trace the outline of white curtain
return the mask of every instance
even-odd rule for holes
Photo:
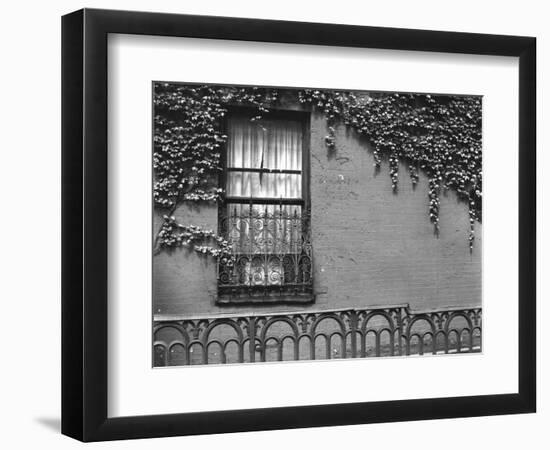
[[[248,168],[280,170],[302,170],[302,127],[299,122],[284,120],[262,120],[258,122],[252,122],[247,118],[235,118],[228,119],[228,168]],[[273,198],[301,198],[302,194],[301,189],[302,185],[301,174],[239,172],[227,171],[227,195],[234,197]]]
[[[253,205],[233,203],[227,204],[229,223],[229,237],[233,244],[233,251],[238,254],[295,254],[300,252],[301,238],[301,205],[264,204],[262,198],[277,199],[302,199],[302,174],[245,172],[230,170],[227,174],[227,197],[253,198]],[[242,169],[242,168],[302,171],[302,126],[300,122],[285,120],[262,120],[258,122],[252,122],[247,118],[233,117],[228,120],[228,143],[227,168]],[[266,268],[269,273],[282,268]]]

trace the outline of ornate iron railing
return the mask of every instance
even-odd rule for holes
[[[260,315],[237,315],[211,318],[165,319],[155,321],[153,333],[153,357],[155,366],[202,364],[247,363],[272,361],[419,355],[426,354],[481,352],[482,308],[460,309],[451,309],[427,312],[412,312],[407,305],[373,309],[348,309],[324,311],[283,313]]]
[[[230,204],[220,219],[220,233],[227,238],[233,256],[220,258],[218,266],[218,303],[241,302],[239,303],[268,302],[311,302],[313,298],[312,277],[312,250],[309,226],[309,214],[302,212],[302,205],[286,204]]]

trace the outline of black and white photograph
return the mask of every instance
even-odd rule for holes
[[[482,352],[482,227],[483,169],[482,96],[452,94],[355,90],[200,84],[181,81],[154,81],[152,87],[153,160],[152,279],[153,338],[152,359],[154,367],[384,357],[451,355]]]
[[[465,0],[452,5],[432,0],[373,2],[310,0],[250,1],[99,0],[42,2],[7,2],[2,15],[3,146],[2,297],[4,302],[1,448],[73,450],[91,442],[94,449],[272,450],[362,448],[420,450],[439,445],[446,450],[535,450],[549,448],[550,392],[542,383],[550,377],[550,337],[544,321],[550,314],[550,239],[544,235],[550,224],[550,150],[550,129],[538,120],[550,107],[550,29],[544,3]]]

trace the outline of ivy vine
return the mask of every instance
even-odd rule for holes
[[[329,152],[335,152],[337,147],[335,126],[341,122],[368,139],[372,146],[375,166],[379,169],[383,158],[387,158],[393,191],[398,191],[400,162],[406,163],[413,187],[419,182],[419,172],[423,171],[428,176],[428,214],[435,233],[439,234],[440,194],[450,189],[468,204],[470,227],[468,240],[470,251],[473,247],[475,221],[481,222],[482,186],[481,103],[480,97],[471,97],[392,93],[367,93],[305,89],[296,91],[296,99],[304,106],[324,113],[327,121],[326,146]],[[216,185],[220,169],[220,152],[228,137],[222,133],[222,122],[230,104],[256,108],[257,114],[250,120],[258,121],[281,102],[278,89],[252,87],[200,86],[154,83],[154,147],[153,162],[155,177],[153,198],[156,209],[163,212],[163,222],[155,240],[155,253],[160,252],[163,248],[188,247],[202,254],[208,254],[218,258],[231,258],[231,249],[225,238],[210,230],[193,225],[185,225],[177,222],[173,214],[180,205],[218,202],[223,196],[223,190]]]
[[[435,96],[426,94],[379,93],[373,94],[312,90],[303,90],[298,93],[300,102],[309,104],[325,113],[328,125],[327,146],[332,150],[335,145],[335,132],[332,124],[338,119],[366,137],[373,144],[374,166],[380,167],[382,155],[386,155],[389,162],[389,172],[394,192],[398,189],[399,161],[407,163],[410,178],[414,187],[418,183],[420,169],[429,177],[429,218],[433,224],[435,233],[439,235],[440,193],[449,189],[454,190],[460,198],[468,203],[470,228],[468,241],[471,251],[475,237],[474,225],[476,220],[481,222],[482,180],[481,97]]]
[[[212,231],[198,226],[178,223],[174,215],[178,207],[184,204],[196,204],[217,202],[223,197],[223,190],[217,187],[218,174],[220,170],[220,151],[228,137],[222,133],[221,124],[228,105],[234,104],[256,108],[258,114],[251,120],[259,120],[262,114],[268,112],[267,106],[277,101],[278,91],[260,88],[244,88],[213,86],[193,86],[164,83],[154,83],[154,141],[153,164],[155,176],[153,195],[155,208],[163,212],[163,222],[155,239],[154,252],[159,253],[163,248],[188,247],[202,254],[208,254],[215,257],[231,257],[231,250],[226,240]]]

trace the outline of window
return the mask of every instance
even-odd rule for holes
[[[225,171],[222,183],[226,192],[225,202],[220,209],[220,231],[228,240],[231,246],[234,259],[222,259],[219,264],[218,281],[218,303],[263,303],[268,302],[305,303],[313,301],[312,280],[312,253],[310,241],[307,167],[309,124],[306,114],[294,112],[271,112],[269,116],[258,121],[250,121],[251,116],[241,113],[230,114],[226,122],[226,127],[228,138],[226,152]]]

